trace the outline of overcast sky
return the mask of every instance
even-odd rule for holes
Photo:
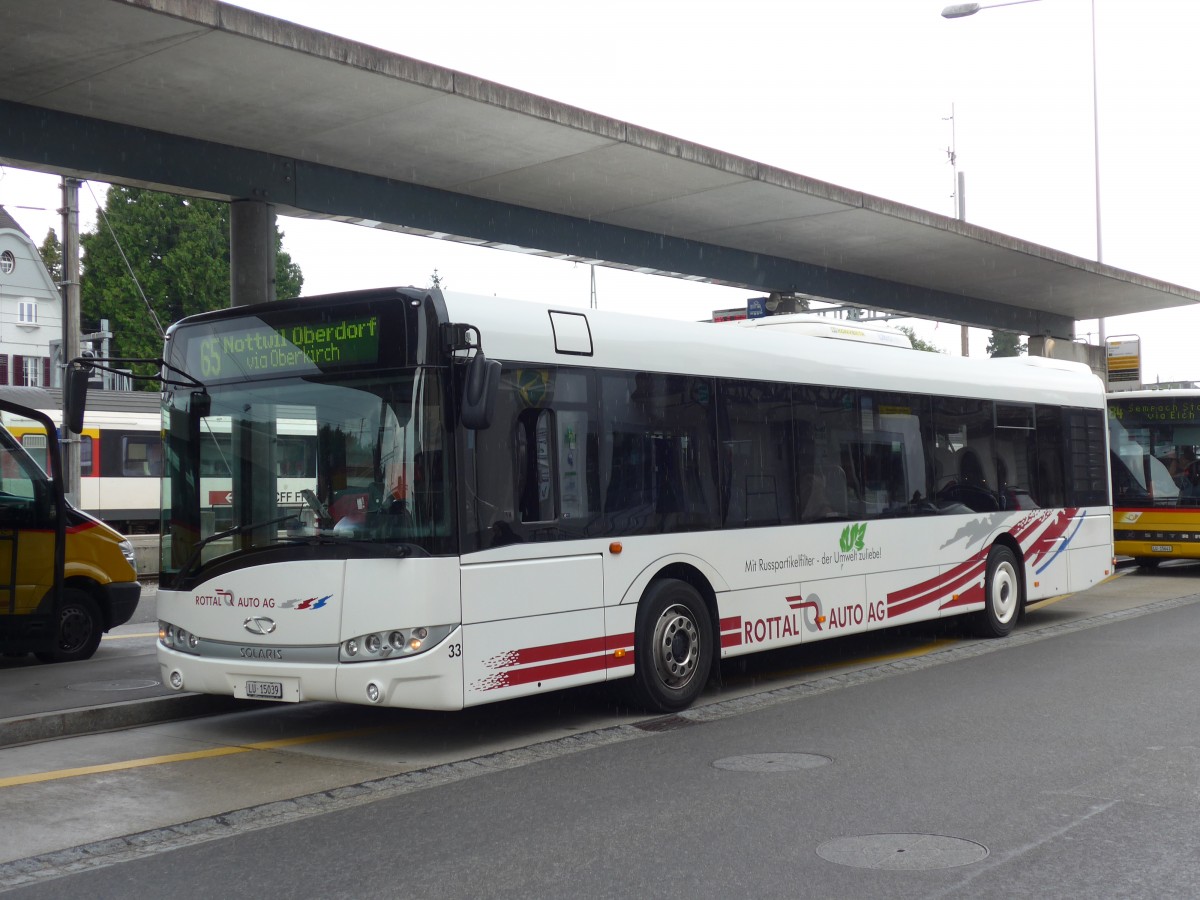
[[[237,4],[832,183],[953,216],[955,176],[947,154],[952,144],[966,179],[966,218],[976,224],[1080,256],[1096,257],[1092,71],[1092,0],[1046,0],[983,10],[969,19],[943,20],[941,0],[742,0],[738,3],[664,0],[555,0],[466,0],[437,4],[387,4],[365,0],[238,0]],[[1199,289],[1200,102],[1193,54],[1200,43],[1200,5],[1190,0],[1094,0],[1098,89],[1100,197],[1104,263]],[[280,217],[285,248],[304,270],[306,294],[389,284],[427,284],[435,267],[451,289],[587,306],[590,291],[589,268],[334,224]],[[751,293],[596,268],[599,306],[617,309],[647,308],[667,317],[701,318],[717,308],[742,305]],[[1108,319],[1107,335],[1141,334],[1145,377],[1200,380],[1193,335],[1200,333],[1200,308]],[[0,168],[0,200],[38,243],[57,222],[57,178]],[[918,333],[956,354],[961,340],[958,327],[927,324]],[[972,354],[982,354],[987,332],[973,332]],[[91,227],[91,198],[84,189],[84,228]],[[1080,332],[1096,340],[1097,323],[1080,322]]]

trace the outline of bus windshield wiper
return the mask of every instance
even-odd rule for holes
[[[226,530],[215,533],[197,542],[190,555],[179,571],[178,577],[183,578],[188,574],[193,566],[199,559],[203,547],[214,541],[237,534],[252,530],[282,523],[294,519],[299,521],[299,517],[293,513],[257,522],[240,524]]]

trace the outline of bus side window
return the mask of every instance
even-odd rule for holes
[[[939,397],[934,399],[934,421],[938,433],[949,437],[948,444],[954,451],[949,480],[940,489],[937,499],[940,506],[963,505],[976,512],[993,512],[1001,509],[996,468],[994,405],[992,401],[969,398]]]
[[[81,435],[79,438],[80,472],[81,476],[88,477],[98,473],[93,472],[94,458],[94,446],[92,437],[88,435]]]
[[[1065,440],[1061,409],[1038,405],[1036,409],[1036,478],[1034,485],[1036,495],[1044,506],[1057,507],[1066,505],[1065,469],[1063,455]],[[1123,465],[1114,465],[1113,471],[1129,471]]]
[[[719,527],[718,449],[716,445],[715,387],[711,379],[679,375],[610,372],[601,377],[605,434],[600,466],[607,534],[628,534],[696,530]]]
[[[525,409],[517,416],[515,437],[517,474],[516,484],[518,508],[521,522],[549,521],[556,518],[557,453],[555,447],[556,430],[553,411],[544,409]]]
[[[718,394],[721,416],[724,423],[722,448],[721,493],[725,527],[756,527],[795,523],[797,519],[797,497],[792,431],[791,386],[761,382],[735,381],[718,383]]]

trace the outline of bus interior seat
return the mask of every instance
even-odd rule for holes
[[[987,486],[988,482],[982,462],[977,452],[968,446],[960,452],[958,463],[958,471],[960,483],[978,487]]]
[[[807,500],[803,514],[803,520],[810,521],[830,516],[846,517],[849,508],[847,478],[844,470],[838,465],[825,464],[817,466],[814,471],[813,488]]]

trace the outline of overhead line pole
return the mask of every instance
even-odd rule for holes
[[[79,218],[78,193],[80,180],[64,176],[62,183],[62,251],[61,294],[63,306],[62,315],[62,357],[64,365],[64,387],[66,366],[80,354],[81,319],[79,269]],[[75,505],[80,504],[80,462],[77,437],[72,437],[65,427],[60,429],[60,440],[62,472],[53,474],[63,480],[64,492],[68,500]],[[64,405],[62,422],[67,422],[65,405],[67,392],[64,388],[63,395]]]

